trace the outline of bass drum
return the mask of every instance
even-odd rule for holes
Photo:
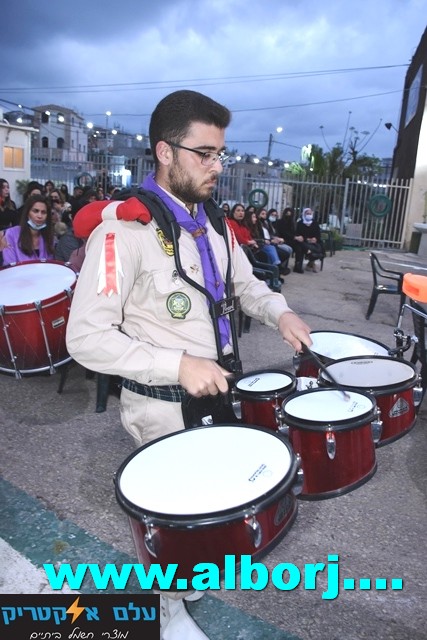
[[[302,484],[300,462],[285,438],[273,431],[245,425],[212,425],[182,431],[157,439],[134,452],[119,468],[115,482],[117,502],[128,515],[138,558],[147,571],[152,563],[159,564],[164,572],[168,565],[178,563],[173,589],[182,588],[184,579],[190,588],[194,565],[198,563],[214,563],[223,571],[226,556],[246,554],[261,558],[282,539],[292,524],[297,514],[296,496]]]
[[[352,388],[365,391],[374,396],[381,413],[382,426],[381,435],[377,447],[394,441],[409,432],[416,423],[416,401],[413,394],[420,391],[415,387],[420,381],[413,364],[405,361],[384,357],[361,356],[356,358],[346,358],[327,365],[325,371],[319,373],[319,385],[325,387],[334,386],[326,374],[330,373],[339,385],[348,389]]]
[[[389,348],[385,345],[377,341],[361,336],[343,332],[317,331],[313,331],[310,335],[313,343],[310,348],[318,357],[325,364],[344,358],[351,357],[369,355],[389,356]],[[315,362],[304,354],[297,354],[294,361],[295,368],[297,377],[318,377],[319,369]]]
[[[366,393],[349,392],[346,398],[340,390],[319,388],[294,394],[285,400],[282,407],[283,429],[288,432],[289,440],[295,452],[301,456],[304,482],[300,497],[307,499],[320,499],[334,497],[348,492],[367,482],[374,474],[377,469],[375,444],[378,416],[375,398]]]
[[[59,261],[28,261],[5,267],[0,270],[0,324],[3,330],[0,334],[0,371],[14,374],[17,378],[22,375],[45,371],[54,372],[55,368],[72,360],[66,349],[66,341],[65,337],[72,296],[76,283],[76,275],[72,268]]]

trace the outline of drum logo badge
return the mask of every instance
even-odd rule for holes
[[[291,496],[287,494],[284,498],[279,501],[276,512],[274,518],[274,522],[275,526],[279,526],[282,521],[286,518],[292,509],[294,505],[293,500]]]
[[[65,323],[65,318],[62,316],[58,318],[53,320],[52,319],[51,325],[53,329],[55,329],[64,325]]]
[[[157,236],[161,246],[163,250],[168,256],[172,256],[174,255],[174,251],[173,244],[170,240],[168,240],[161,229],[157,228],[156,231]]]
[[[396,418],[405,414],[409,411],[410,408],[408,402],[403,398],[398,398],[394,405],[391,408],[388,414],[390,418]]]
[[[178,319],[185,319],[187,315],[191,308],[191,302],[189,297],[185,294],[181,292],[177,292],[170,295],[167,300],[166,304],[169,312],[173,318]]]

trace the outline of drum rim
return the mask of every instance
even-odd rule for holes
[[[250,371],[244,374],[239,375],[235,380],[234,387],[239,400],[242,399],[247,399],[270,400],[277,396],[286,392],[292,392],[296,387],[297,382],[296,380],[296,376],[290,372],[276,368],[270,368],[266,369],[262,369]],[[248,390],[242,390],[237,387],[238,382],[253,375],[258,375],[264,373],[274,373],[283,374],[290,378],[291,382],[284,387],[268,391],[261,391],[257,392]]]
[[[74,275],[74,280],[68,288],[63,288],[53,295],[49,297],[40,299],[41,304],[42,302],[41,308],[44,308],[53,304],[61,300],[61,297],[67,297],[67,291],[69,290],[73,292],[76,286],[77,280],[77,275],[76,273],[69,263],[55,260],[40,259],[42,260],[32,260],[13,263],[0,267],[0,272],[17,267],[30,265],[31,264],[52,264],[66,268]],[[21,313],[27,313],[32,311],[36,311],[35,302],[40,300],[39,299],[19,304],[10,305],[0,303],[3,315]]]
[[[146,509],[131,502],[123,493],[120,487],[120,481],[122,474],[129,462],[143,450],[165,439],[178,436],[189,431],[185,429],[160,437],[137,449],[124,460],[114,475],[115,490],[117,502],[127,515],[136,520],[145,524],[158,525],[170,528],[190,528],[194,529],[230,523],[256,515],[287,494],[293,485],[300,467],[300,459],[295,453],[288,439],[281,434],[270,429],[246,424],[221,424],[223,423],[192,428],[191,431],[221,427],[249,428],[264,432],[269,435],[277,438],[288,450],[290,457],[290,465],[286,475],[273,487],[268,491],[258,496],[255,500],[220,511],[192,514],[167,514]]]
[[[295,393],[289,396],[283,401],[282,406],[283,417],[285,424],[292,428],[300,428],[307,431],[324,432],[331,430],[335,432],[346,431],[366,425],[375,418],[377,407],[375,396],[367,392],[357,390],[357,394],[367,397],[372,403],[372,407],[362,415],[355,418],[342,419],[328,422],[296,417],[287,413],[285,409],[285,405],[292,400],[308,394],[319,393],[332,390],[339,391],[336,387],[311,389]]]
[[[362,386],[362,390],[373,395],[384,395],[387,393],[403,391],[413,388],[417,381],[418,375],[414,364],[405,360],[401,360],[387,356],[364,355],[362,356],[355,356],[338,359],[325,365],[326,369],[334,366],[342,362],[358,360],[372,360],[372,359],[385,361],[389,363],[391,361],[406,365],[413,371],[413,378],[401,382],[387,385],[369,386]],[[324,372],[320,371],[318,377],[318,384],[324,387],[330,388],[334,386],[332,382],[323,378]],[[355,390],[359,391],[360,386],[355,386],[340,382],[340,386],[348,390]]]

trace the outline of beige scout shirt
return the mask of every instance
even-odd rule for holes
[[[178,277],[174,257],[167,254],[158,235],[155,220],[145,226],[137,222],[107,221],[97,227],[88,240],[85,259],[75,288],[67,329],[67,347],[70,355],[88,369],[129,378],[148,385],[177,384],[181,357],[183,353],[217,360],[213,328],[205,296]],[[160,436],[182,429],[183,423],[180,404],[150,398],[122,389],[121,398],[121,419],[124,427],[133,437],[138,447]],[[282,313],[290,310],[283,296],[270,291],[266,284],[253,276],[251,265],[235,240],[232,255],[232,276],[235,292],[240,298],[244,312],[275,328]],[[114,233],[123,274],[118,276],[120,291],[109,296],[97,293],[99,264],[106,233]],[[179,243],[182,266],[188,275],[202,286],[204,282],[200,258],[194,238],[182,228]],[[209,239],[221,273],[225,279],[227,264],[227,253],[224,239],[207,223]]]
[[[177,274],[174,257],[168,255],[157,234],[155,221],[145,225],[135,222],[114,221],[104,222],[95,229],[86,245],[86,257],[76,285],[67,328],[67,348],[73,358],[89,369],[122,376],[142,383],[156,385],[177,384],[181,353],[217,360],[213,328],[205,296],[182,280]],[[232,253],[232,276],[235,292],[240,298],[244,312],[275,328],[281,313],[290,310],[282,294],[272,293],[266,285],[253,276],[251,265],[235,241]],[[114,233],[123,275],[119,275],[120,293],[109,296],[97,293],[100,256],[106,233]],[[199,254],[193,237],[182,228],[179,243],[182,266],[191,278],[203,286],[203,275]],[[224,240],[208,222],[209,239],[220,270],[225,279],[227,265],[227,253]]]
[[[205,296],[180,279],[176,271],[174,257],[167,254],[159,239],[154,221],[145,226],[136,222],[106,221],[97,227],[87,243],[85,260],[76,285],[67,328],[67,348],[73,358],[89,369],[122,376],[147,384],[156,385],[177,384],[181,356],[184,351],[191,355],[217,360],[213,328]],[[232,276],[235,292],[240,298],[243,311],[270,326],[276,327],[282,313],[290,310],[283,296],[272,292],[265,284],[254,277],[250,264],[235,241],[232,252]],[[97,293],[100,256],[107,232],[115,233],[116,245],[122,267],[123,277],[119,273],[120,293],[109,296]],[[189,276],[203,286],[204,281],[199,254],[193,237],[182,229],[179,243],[182,266]],[[223,237],[216,233],[208,221],[209,239],[220,270],[224,278],[227,266],[227,253]]]

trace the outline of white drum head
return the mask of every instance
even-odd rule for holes
[[[373,355],[388,356],[388,349],[380,344],[363,337],[354,335],[336,332],[313,332],[310,336],[313,342],[311,349],[317,354],[332,360],[336,360],[348,357],[352,357],[366,355]]]
[[[235,508],[253,501],[273,489],[286,477],[291,465],[291,455],[285,443],[272,433],[253,428],[234,426],[214,426],[181,431],[144,448],[132,458],[122,471],[119,480],[119,487],[124,497],[139,508],[166,515],[187,515],[213,513]]]
[[[0,305],[6,306],[18,306],[48,299],[71,287],[76,280],[75,272],[65,265],[46,262],[28,262],[0,270]]]
[[[293,380],[290,376],[285,373],[275,372],[259,372],[247,376],[236,382],[236,388],[241,391],[247,393],[262,393],[274,391],[285,388],[292,384]]]
[[[327,371],[332,375],[337,382],[345,386],[358,387],[364,389],[372,389],[376,387],[384,387],[401,384],[410,381],[414,376],[414,370],[410,365],[404,362],[390,358],[384,359],[383,358],[358,358],[335,362],[330,364],[326,367]],[[321,378],[326,382],[330,382],[325,372],[321,372]]]
[[[335,389],[318,390],[309,391],[285,401],[285,405],[284,410],[287,415],[304,420],[308,420],[314,422],[336,422],[347,420],[355,419],[363,416],[372,410],[373,406],[373,401],[367,396],[354,392],[347,392],[349,399],[346,398],[341,391]]]

